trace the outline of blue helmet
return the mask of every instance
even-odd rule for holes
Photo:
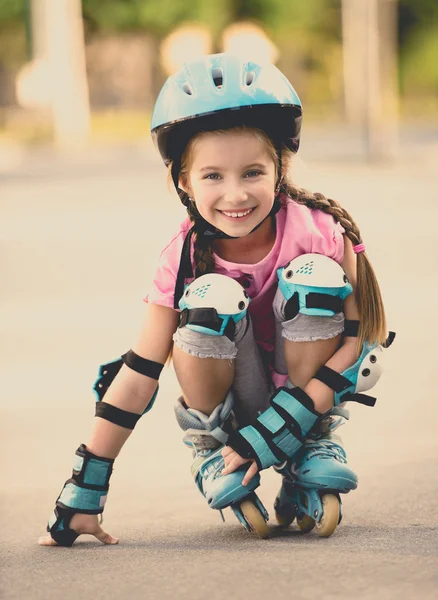
[[[152,116],[151,127],[152,137],[166,165],[172,160],[179,159],[190,137],[199,132],[230,128],[241,125],[262,129],[269,135],[277,147],[284,146],[296,152],[299,146],[302,112],[301,103],[293,87],[284,75],[273,64],[260,64],[242,59],[229,53],[206,56],[186,64],[178,71],[167,79],[157,99]]]

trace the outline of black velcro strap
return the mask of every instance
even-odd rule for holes
[[[332,369],[324,365],[314,376],[314,378],[320,381],[337,393],[339,393],[345,390],[353,385],[351,381]]]
[[[287,321],[291,320],[296,317],[299,311],[299,299],[298,292],[295,292],[291,298],[286,302],[285,309],[285,318]]]
[[[158,380],[161,372],[164,365],[160,363],[146,359],[136,354],[133,350],[129,350],[126,354],[122,355],[123,362],[130,368],[135,371],[141,374],[149,377],[155,380]]]
[[[274,434],[261,423],[258,420],[252,424],[255,430],[256,429],[263,438],[266,443],[274,456],[278,459],[279,462],[290,459],[290,457],[283,452],[275,443],[273,440],[273,438],[280,434],[283,429],[287,429],[287,427],[284,427]]]
[[[283,407],[279,405],[273,400],[271,400],[271,404],[275,410],[286,423],[286,427],[291,434],[303,444],[305,440],[303,436],[301,427],[298,423]]]
[[[96,403],[96,407],[95,416],[102,418],[127,429],[133,430],[141,415],[122,410],[110,404],[101,401]]]
[[[357,320],[350,320],[346,319],[344,322],[344,328],[343,335],[344,337],[348,336],[349,337],[357,337],[358,335],[359,327],[359,323],[361,323]]]
[[[326,294],[311,292],[306,295],[306,307],[309,309],[313,309],[315,308],[329,310],[333,311],[335,313],[340,313],[343,308],[343,301],[339,297]]]
[[[388,348],[393,342],[396,336],[395,332],[390,331],[386,340],[382,345],[384,348]]]
[[[280,390],[285,392],[297,400],[311,412],[316,416],[321,416],[315,409],[314,403],[312,399],[304,390],[299,387],[295,387],[291,389],[286,387],[279,387],[276,391],[270,400],[270,404],[274,407],[276,411],[280,413],[276,408],[280,408],[276,402],[275,397],[279,394]]]
[[[195,308],[191,309],[184,309],[181,313],[179,327],[189,324],[191,325],[200,326],[219,332],[221,329],[223,323],[223,319],[218,316],[216,309],[212,308]]]
[[[191,261],[191,241],[195,230],[195,226],[192,226],[188,232],[184,240],[175,286],[174,297],[174,309],[179,309],[179,301],[184,292],[185,279],[193,277],[193,271]],[[175,183],[176,188],[178,189],[177,183]],[[174,172],[172,166],[172,173]]]
[[[229,436],[226,444],[232,448],[243,458],[257,458],[256,452],[252,446],[239,432],[235,430]]]
[[[362,393],[355,393],[357,394],[347,392],[347,393],[343,395],[341,400],[344,402],[347,401],[353,401],[366,406],[374,407],[376,402],[376,398],[367,395]]]
[[[230,341],[234,341],[235,332],[236,328],[236,324],[232,318],[229,318],[224,330],[224,336],[226,336]]]
[[[57,518],[56,522],[51,527],[47,524],[47,530],[59,546],[67,547],[71,547],[74,542],[80,534],[72,530],[69,525],[72,518],[75,513],[72,509],[64,508],[57,506],[55,509],[55,513]],[[56,530],[62,520],[62,530]]]

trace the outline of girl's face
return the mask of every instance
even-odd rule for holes
[[[203,218],[216,228],[233,237],[242,237],[248,234],[269,214],[274,201],[276,178],[276,167],[266,143],[252,131],[229,132],[220,134],[208,133],[201,134],[192,145],[186,182],[181,181],[180,185],[196,203],[196,207]]]

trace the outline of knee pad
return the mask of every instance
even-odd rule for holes
[[[377,399],[362,393],[373,388],[380,378],[383,370],[384,349],[390,347],[396,335],[391,331],[384,345],[364,343],[359,357],[356,362],[342,373],[339,373],[328,367],[324,366],[318,371],[314,378],[319,380],[329,387],[335,392],[334,399],[334,407],[342,403],[348,401],[354,401],[369,406],[374,406]],[[346,330],[351,337],[357,335],[358,322],[354,321],[346,321]]]
[[[343,300],[354,291],[342,267],[334,260],[326,256],[318,254],[304,254],[291,261],[285,266],[277,270],[277,274],[279,282],[279,288],[286,300],[285,315],[287,320],[291,320],[299,313],[312,316],[330,317],[342,312]]]
[[[213,273],[204,275],[196,279],[186,287],[183,295],[179,302],[181,313],[179,327],[186,327],[195,331],[215,336],[225,336],[232,340],[234,339],[235,325],[245,317],[250,300],[245,290],[238,282],[227,276]]]

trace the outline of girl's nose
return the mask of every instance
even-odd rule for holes
[[[226,192],[226,200],[231,203],[235,203],[237,204],[245,201],[249,198],[244,186],[240,183],[233,183],[228,185]]]

